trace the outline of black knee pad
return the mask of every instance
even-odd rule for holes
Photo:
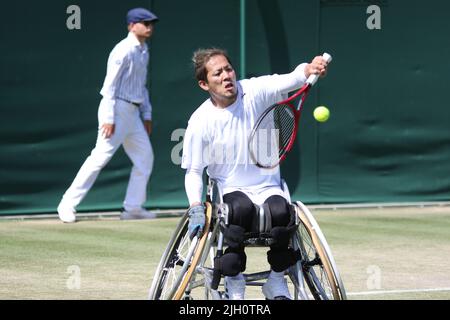
[[[238,225],[246,229],[250,230],[252,223],[253,217],[255,214],[255,206],[249,197],[243,193],[239,191],[235,191],[224,195],[223,200],[228,206],[229,211],[228,214],[228,224]]]
[[[285,227],[275,227],[271,230],[270,234],[273,239],[273,247],[287,247],[289,243],[292,233],[292,232],[289,228]]]
[[[276,250],[272,249],[267,252],[268,261],[271,266],[272,270],[276,272],[281,272],[285,270],[296,263],[297,261],[301,259],[301,254],[299,250],[295,251],[291,248],[288,248],[283,250]]]
[[[222,229],[223,234],[225,239],[227,243],[230,248],[237,249],[242,247],[245,239],[245,229],[237,225],[231,225],[231,224],[226,227]]]
[[[297,226],[295,223],[295,214],[294,216],[292,212],[290,212],[290,220],[287,226],[281,226],[273,227],[270,233],[271,236],[273,240],[273,243],[271,247],[280,248],[286,248],[289,244],[290,239],[295,232],[297,228]]]
[[[274,195],[265,200],[265,204],[270,208],[271,214],[272,226],[287,226],[290,221],[290,208],[289,210],[290,205],[287,200],[283,197],[279,195]]]
[[[239,273],[245,271],[246,263],[246,255],[244,251],[236,251],[230,248],[228,248],[222,256],[218,258],[215,258],[215,264],[214,269],[220,270],[222,275],[227,276],[235,276]]]

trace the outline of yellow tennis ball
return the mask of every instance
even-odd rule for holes
[[[327,107],[323,106],[316,107],[313,113],[315,119],[319,122],[325,122],[329,119],[330,113],[329,109]]]

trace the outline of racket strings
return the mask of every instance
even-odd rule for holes
[[[288,146],[295,128],[295,117],[294,113],[292,109],[289,105],[277,105],[274,109],[274,124],[275,128],[279,133],[279,155],[281,155]]]
[[[258,164],[264,167],[275,167],[279,162],[281,157],[286,151],[295,130],[295,115],[292,107],[287,104],[277,104],[262,118],[252,139],[251,146],[253,156]]]

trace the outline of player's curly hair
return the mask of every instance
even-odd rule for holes
[[[231,61],[226,51],[222,49],[213,47],[204,49],[202,48],[195,51],[192,58],[192,61],[194,65],[195,78],[199,81],[207,81],[207,75],[206,64],[213,56],[220,55],[224,56],[228,61],[232,65]]]

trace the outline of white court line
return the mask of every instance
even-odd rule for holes
[[[369,295],[391,294],[402,293],[412,293],[429,292],[450,291],[450,287],[446,287],[448,288],[442,288],[422,289],[416,289],[396,290],[379,290],[373,291],[353,292],[347,293],[348,296]]]

